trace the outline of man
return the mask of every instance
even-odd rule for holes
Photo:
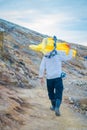
[[[50,109],[55,111],[56,116],[60,116],[60,106],[62,101],[63,89],[62,73],[62,61],[66,61],[71,59],[73,55],[73,51],[71,49],[68,55],[66,55],[66,53],[62,51],[57,51],[56,48],[56,40],[57,40],[55,36],[54,37],[54,50],[53,50],[45,55],[44,56],[42,59],[40,66],[39,74],[39,78],[40,78],[42,84],[44,81],[44,77],[46,73],[46,78],[47,86],[48,96],[51,102],[52,106]]]

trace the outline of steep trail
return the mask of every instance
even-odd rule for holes
[[[25,123],[21,128],[21,130],[87,130],[87,120],[85,116],[84,118],[84,116],[80,114],[75,112],[69,108],[68,107],[66,103],[65,105],[64,101],[61,106],[61,116],[59,117],[55,116],[55,113],[49,109],[50,105],[50,102],[49,102],[46,89],[39,87],[35,88],[34,88],[30,90],[28,89],[19,89],[17,90],[19,94],[20,97],[24,99],[28,102],[30,103],[31,107],[26,109],[26,114],[27,112],[25,119],[26,117],[26,121]]]

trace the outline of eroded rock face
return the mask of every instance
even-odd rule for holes
[[[38,33],[30,31],[27,29],[25,29],[15,25],[11,24],[2,20],[0,20],[0,26],[2,26],[2,23],[5,30],[4,37],[3,42],[4,40],[4,51],[2,52],[0,52],[0,87],[0,130],[14,130],[18,129],[20,125],[22,125],[25,120],[24,117],[25,116],[24,113],[26,113],[24,109],[30,107],[29,103],[28,103],[19,97],[19,96],[13,88],[19,87],[18,88],[24,89],[26,88],[31,89],[37,86],[38,86],[37,77],[38,77],[38,73],[37,60],[35,60],[32,59],[37,59],[37,54],[32,52],[32,51],[30,52],[28,47],[29,43],[39,43],[43,36],[38,34]],[[12,29],[12,25],[15,27],[13,28]],[[32,32],[32,37],[31,35]],[[38,60],[40,59],[39,57]],[[34,62],[34,61],[35,61],[35,65]]]
[[[25,112],[26,114],[25,108],[31,109],[32,108],[30,104],[18,96],[17,92],[14,90],[8,88],[10,87],[6,88],[5,86],[0,86],[0,130],[13,130],[11,129],[15,130],[19,130],[17,129],[21,126],[19,125],[23,125],[26,119],[24,118]]]

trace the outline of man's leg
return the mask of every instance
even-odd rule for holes
[[[52,105],[50,108],[51,110],[55,110],[55,100],[54,87],[54,83],[53,79],[47,79],[47,86],[48,96],[51,102],[51,106]]]
[[[58,116],[60,116],[60,111],[59,111],[62,100],[63,88],[62,78],[59,78],[55,79],[55,97],[56,101],[55,114]]]

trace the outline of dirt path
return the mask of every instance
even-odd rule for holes
[[[35,88],[30,90],[26,89],[18,89],[19,95],[21,97],[27,100],[27,102],[29,102],[31,106],[29,109],[26,109],[26,120],[25,125],[22,126],[21,130],[87,130],[87,118],[82,115],[78,113],[75,113],[74,111],[67,107],[68,106],[64,103],[62,103],[61,108],[61,115],[60,117],[56,117],[54,112],[50,110],[49,109],[50,103],[47,96],[47,91],[45,89],[39,88]]]

